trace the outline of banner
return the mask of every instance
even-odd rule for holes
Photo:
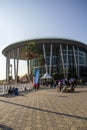
[[[39,78],[40,70],[36,70],[35,75],[35,84],[37,84],[39,80]]]

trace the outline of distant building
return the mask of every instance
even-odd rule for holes
[[[14,71],[15,79],[17,79],[18,75],[18,61],[21,60],[26,60],[27,62],[27,59],[25,55],[25,51],[24,50],[25,46],[27,46],[27,43],[34,42],[36,43],[36,47],[39,53],[43,53],[46,63],[44,66],[40,66],[39,61],[39,57],[32,59],[32,64],[30,65],[29,63],[28,70],[30,75],[31,71],[31,69],[34,76],[37,69],[40,69],[40,75],[42,76],[46,71],[47,70],[49,74],[55,78],[55,79],[64,78],[64,77],[68,78],[72,77],[77,78],[86,78],[87,76],[87,45],[83,43],[77,41],[65,39],[50,38],[46,39],[48,38],[45,39],[35,39],[24,41],[19,42],[14,44],[12,44],[6,47],[2,52],[3,55],[6,56],[6,79],[9,80],[9,71],[10,59],[13,59],[14,63]]]

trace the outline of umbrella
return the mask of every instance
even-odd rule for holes
[[[52,79],[54,77],[51,77],[47,72],[40,78],[43,79]]]

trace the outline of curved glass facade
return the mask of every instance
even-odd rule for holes
[[[40,76],[44,75],[47,72],[56,79],[65,78],[75,78],[73,77],[80,78],[87,78],[87,45],[86,45],[83,43],[77,41],[65,39],[60,39],[54,38],[56,39],[51,39],[47,38],[49,39],[38,39],[28,40],[16,43],[9,46],[5,48],[2,52],[6,58],[6,80],[9,81],[10,71],[9,64],[10,66],[10,59],[13,59],[14,76],[15,80],[17,80],[18,74],[19,65],[19,60],[22,60],[27,61],[27,75],[33,77],[31,76],[35,75],[36,70],[39,69],[40,71]],[[32,42],[35,42],[36,48],[39,53],[38,55],[44,55],[45,62],[46,64],[42,66],[40,63],[40,57],[38,56],[38,58],[30,57],[30,58],[26,56],[25,47]]]
[[[46,62],[48,70],[48,74],[49,73],[50,67],[51,66],[51,75],[55,77],[56,78],[61,77],[82,77],[87,76],[87,53],[79,48],[74,46],[70,46],[66,45],[66,46],[61,45],[61,49],[60,46],[57,51],[57,53],[56,52],[52,52],[52,60],[52,65],[50,64],[50,60],[51,56],[50,55],[50,51],[49,54],[48,52],[49,56],[47,54],[46,58]],[[33,59],[33,74],[35,74],[35,70],[38,69],[40,69],[40,74],[43,75],[46,71],[45,66],[40,66],[39,62],[39,58],[35,58],[37,59]],[[53,55],[53,54],[57,54],[56,55]],[[65,76],[64,75],[65,72]],[[50,46],[49,47],[50,49]]]

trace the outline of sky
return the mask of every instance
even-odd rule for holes
[[[87,0],[0,0],[0,80],[5,79],[6,77],[6,59],[2,54],[2,50],[9,45],[19,41],[30,39],[39,38],[63,38],[76,40],[84,43],[87,44]],[[21,65],[19,72],[20,75],[24,74],[24,71],[25,69],[23,65]]]

